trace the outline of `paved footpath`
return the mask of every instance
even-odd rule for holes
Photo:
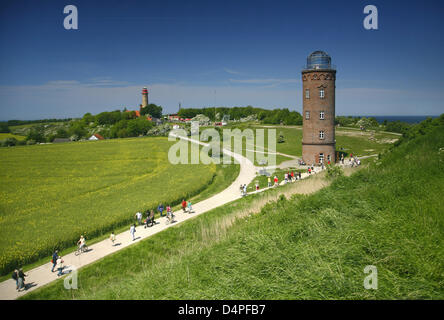
[[[76,256],[73,252],[62,257],[65,265],[64,274],[68,274],[75,269],[78,269],[96,261],[110,254],[120,250],[149,237],[170,227],[225,204],[241,198],[240,190],[239,188],[241,184],[248,184],[255,179],[257,169],[251,161],[241,155],[237,154],[223,148],[224,153],[234,158],[240,165],[240,171],[238,177],[231,185],[221,192],[192,206],[193,213],[183,213],[181,209],[175,212],[175,222],[168,224],[166,217],[158,218],[154,226],[145,229],[144,226],[137,226],[135,235],[137,240],[133,241],[129,231],[129,226],[127,231],[116,235],[116,246],[112,246],[111,241],[107,239],[89,246],[89,251]],[[28,288],[20,292],[16,291],[16,285],[14,280],[10,279],[0,283],[0,300],[8,300],[15,299],[25,294],[43,286],[59,278],[56,271],[51,273],[52,263],[45,264],[24,273],[28,275],[25,280]],[[189,138],[181,137],[183,139],[195,142],[205,146],[209,145]],[[309,177],[308,173],[303,173],[302,178]],[[259,192],[264,191],[269,188],[263,188]],[[320,171],[320,168],[316,168],[315,171]],[[257,193],[258,191],[249,193]]]
[[[165,216],[156,220],[157,224],[151,227],[137,226],[135,235],[137,240],[133,241],[129,231],[129,225],[127,231],[116,235],[116,243],[120,245],[112,246],[109,239],[104,240],[90,246],[88,251],[77,256],[73,253],[63,256],[65,268],[63,273],[67,274],[75,268],[78,269],[96,261],[110,254],[120,250],[175,225],[220,206],[235,200],[241,197],[239,188],[241,184],[249,184],[255,177],[256,169],[253,163],[246,158],[240,155],[224,149],[223,152],[232,157],[240,164],[240,171],[238,177],[231,185],[221,192],[192,206],[194,212],[190,213],[183,213],[181,209],[175,212],[175,222],[168,224]],[[24,273],[28,275],[25,279],[28,289],[20,292],[16,291],[16,285],[14,280],[10,279],[0,283],[0,300],[8,300],[15,299],[27,293],[43,286],[59,278],[56,271],[51,273],[52,263],[45,264]],[[181,138],[192,141],[191,139],[183,137]],[[203,145],[208,145],[208,144],[197,142]]]

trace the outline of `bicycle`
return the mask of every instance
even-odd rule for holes
[[[79,246],[75,252],[76,257],[77,256],[80,255],[80,254],[88,251],[88,247],[85,245],[82,247]]]

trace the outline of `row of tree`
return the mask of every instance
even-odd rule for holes
[[[113,125],[117,123],[122,120],[129,120],[138,118],[135,111],[127,111],[125,108],[123,111],[119,110],[108,112],[102,112],[96,115],[92,115],[91,113],[86,113],[82,119],[85,124],[95,123],[97,125]],[[141,115],[149,115],[155,118],[162,118],[162,107],[155,104],[150,104],[143,108],[141,107],[139,111]]]
[[[297,111],[291,111],[287,108],[270,110],[269,109],[257,108],[250,106],[245,107],[233,107],[231,108],[225,107],[190,108],[183,108],[179,110],[178,115],[182,118],[192,118],[199,114],[203,114],[212,121],[221,121],[223,116],[228,115],[230,120],[238,120],[252,116],[256,116],[256,118],[266,124],[275,124],[296,125],[302,124],[302,116]]]

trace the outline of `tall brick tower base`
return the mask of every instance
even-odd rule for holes
[[[335,119],[335,86],[336,70],[331,64],[331,59],[329,55],[322,51],[316,51],[308,56],[306,68],[302,70],[303,94],[303,126],[302,149],[302,158],[305,163],[310,164],[327,164],[329,160],[331,163],[335,163],[335,127],[334,123]]]

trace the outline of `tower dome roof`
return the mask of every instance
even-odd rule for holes
[[[319,50],[312,52],[307,58],[307,62],[306,69],[330,69],[331,67],[331,58],[326,52]]]

